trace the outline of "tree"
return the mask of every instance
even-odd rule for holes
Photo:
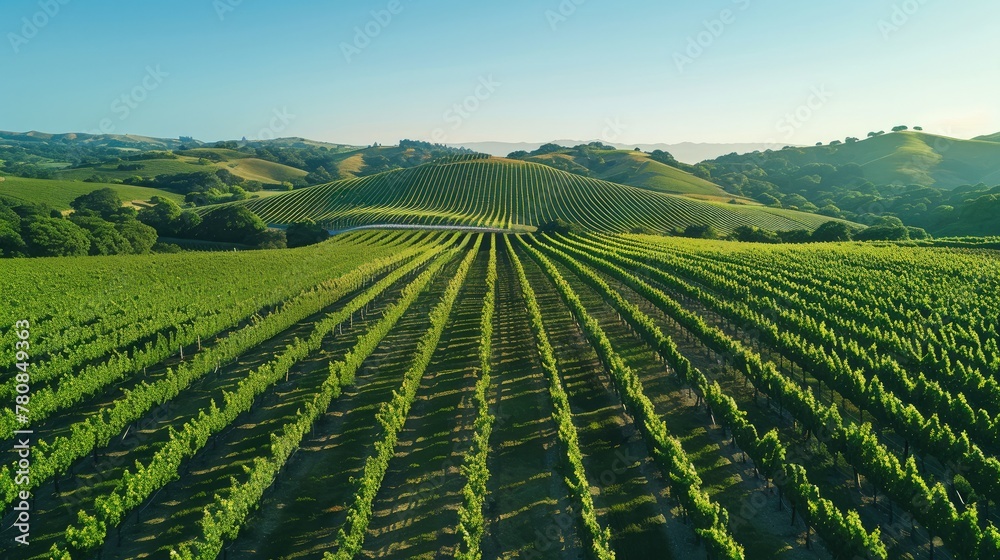
[[[0,220],[0,257],[13,257],[23,255],[26,248],[26,246],[18,230],[19,228],[13,224],[4,220]]]
[[[266,229],[263,231],[252,235],[245,240],[245,243],[252,245],[259,249],[282,249],[287,247],[286,232],[274,229]]]
[[[161,196],[154,196],[151,200],[153,206],[144,208],[139,211],[138,219],[142,222],[154,228],[162,235],[173,235],[171,227],[181,214],[181,209],[179,205],[172,200]]]
[[[782,243],[793,243],[795,244],[808,243],[812,238],[811,232],[807,230],[798,229],[800,230],[780,231],[777,234]]]
[[[87,231],[90,241],[89,255],[107,255],[126,254],[132,252],[132,247],[128,241],[115,227],[112,223],[95,216],[72,216],[70,221]]]
[[[241,243],[266,230],[267,226],[258,216],[244,206],[227,205],[207,213],[203,218],[202,222],[194,231],[195,237],[205,240],[237,243]]]
[[[549,222],[538,227],[538,233],[579,233],[583,231],[582,225],[568,222],[558,217],[555,221]]]
[[[158,237],[157,230],[136,220],[129,220],[115,225],[115,228],[129,244],[131,248],[131,253],[136,254],[145,254],[150,252]]]
[[[292,223],[286,230],[287,246],[291,248],[301,247],[318,243],[324,241],[330,237],[329,232],[324,228],[311,220],[304,222]]]
[[[244,184],[245,180],[241,177],[235,175],[226,169],[220,169],[216,172],[216,176],[225,184],[231,186]]]
[[[841,242],[850,241],[852,237],[850,228],[844,222],[831,221],[822,225],[813,232],[812,239],[815,242]]]
[[[753,226],[738,226],[731,235],[729,239],[742,242],[765,243],[778,243],[781,241],[776,233]]]
[[[717,239],[721,236],[719,232],[713,225],[689,225],[684,231],[682,235],[684,237],[706,239]]]
[[[854,238],[859,241],[904,241],[910,239],[909,230],[903,226],[874,226],[861,231]]]
[[[75,198],[70,204],[73,209],[79,212],[87,210],[91,211],[102,217],[107,218],[114,214],[122,208],[123,202],[117,193],[112,188],[103,188]]]
[[[154,228],[161,236],[174,237],[189,237],[193,235],[193,230],[202,222],[202,218],[196,213],[190,210],[183,211],[174,201],[164,197],[155,196],[150,200],[155,204],[151,207],[142,209],[138,215],[139,221]]]
[[[757,196],[756,199],[760,202],[770,207],[781,208],[782,204],[780,200],[776,197],[768,193],[764,193]]]
[[[82,256],[88,254],[91,244],[87,231],[70,221],[52,218],[45,218],[29,223],[26,229],[26,234],[29,253],[34,256]]]
[[[900,125],[892,128],[892,132],[898,132],[905,131],[909,129],[909,127],[905,125]]]

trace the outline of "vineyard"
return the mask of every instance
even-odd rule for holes
[[[592,233],[507,235],[450,231],[360,231],[338,235],[321,245],[286,251],[46,259],[16,262],[0,270],[4,282],[0,363],[6,372],[30,363],[30,499],[23,500],[13,450],[24,424],[6,404],[0,411],[4,450],[0,487],[4,536],[0,557],[21,559],[478,558],[939,559],[1000,559],[1000,263],[994,252],[855,244],[768,246],[614,233],[641,226],[661,229],[704,219],[730,228],[751,223],[775,229],[816,226],[800,213],[698,202],[566,174],[543,166],[496,159],[467,159],[356,179],[249,202],[269,223],[314,218],[337,228],[364,223],[454,223],[515,229],[563,217],[582,221]],[[30,545],[13,542],[14,526],[25,501],[31,505]],[[13,374],[0,383],[0,398],[13,403],[24,387]],[[481,185],[447,198],[435,184]]]
[[[815,228],[830,219],[823,216],[759,206],[707,202],[575,175],[543,165],[499,158],[470,158],[460,161],[429,163],[418,167],[312,187],[277,196],[241,202],[269,224],[286,224],[309,219],[336,231],[364,225],[407,224],[494,227],[512,230],[527,230],[559,219],[599,231],[626,232],[642,228],[662,232],[693,225],[713,225],[726,233],[740,226],[755,226],[774,231]]]

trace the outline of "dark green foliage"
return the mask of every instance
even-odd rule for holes
[[[91,247],[91,239],[86,230],[70,221],[52,218],[43,218],[29,223],[25,229],[25,236],[29,254],[40,257],[51,256],[78,256],[87,255]]]
[[[849,226],[842,222],[827,222],[819,227],[812,235],[812,241],[817,242],[843,242],[852,240],[852,232]]]
[[[118,231],[112,223],[95,216],[73,215],[69,221],[86,231],[90,240],[89,255],[104,255],[127,254],[132,252],[132,247],[128,240]]]
[[[184,173],[179,174],[161,175],[150,181],[145,182],[146,186],[162,189],[183,194],[207,191],[214,188],[220,191],[224,191],[226,185],[217,174],[209,171],[202,172]]]
[[[775,232],[766,230],[753,226],[740,226],[733,231],[729,239],[742,242],[767,243],[779,243],[781,240]]]
[[[190,210],[184,211],[172,200],[157,196],[152,198],[153,206],[141,210],[138,215],[138,219],[143,223],[155,229],[160,235],[170,237],[192,237],[195,229],[202,223],[202,217]]]
[[[718,239],[721,235],[717,228],[711,225],[692,225],[687,227],[681,235],[682,237],[705,239]]]
[[[807,243],[812,240],[812,233],[807,230],[793,230],[789,231],[776,232],[778,237],[782,243],[791,243],[796,244]]]
[[[224,206],[204,214],[202,223],[193,229],[193,235],[196,239],[236,243],[243,243],[266,230],[266,224],[255,214],[244,206]]]
[[[583,227],[579,224],[571,223],[560,218],[542,225],[538,229],[538,233],[579,233],[583,231]]]
[[[324,228],[310,221],[299,222],[289,225],[286,231],[287,245],[290,248],[302,247],[322,242],[330,237],[329,232]]]
[[[862,241],[904,241],[910,239],[910,230],[904,226],[876,226],[870,227],[862,231],[855,235],[855,240]]]
[[[285,232],[280,230],[266,229],[266,230],[248,237],[245,242],[259,249],[282,249],[287,247],[287,241]]]
[[[26,249],[26,245],[21,237],[18,226],[11,222],[0,219],[0,257],[10,257],[23,256]]]
[[[117,212],[122,208],[123,202],[119,196],[113,189],[107,188],[103,188],[81,196],[71,202],[71,207],[78,212],[89,210],[104,218],[108,218]]]
[[[149,253],[156,242],[158,235],[155,229],[134,219],[115,224],[115,228],[128,243],[131,247],[131,253],[136,254],[142,254]]]
[[[174,253],[180,253],[184,251],[179,245],[168,243],[157,242],[151,248],[152,252],[157,253],[169,254]]]

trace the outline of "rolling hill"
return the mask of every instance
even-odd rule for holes
[[[694,142],[642,144],[625,144],[612,142],[611,145],[620,150],[632,151],[636,147],[645,152],[660,150],[670,153],[680,161],[689,164],[694,164],[723,155],[733,153],[747,153],[768,149],[769,145],[765,143],[698,143]],[[598,141],[597,139],[587,141],[561,139],[543,143],[535,142],[501,142],[491,141],[448,144],[449,146],[459,148],[467,148],[477,152],[489,154],[496,156],[505,156],[516,151],[534,151],[546,144],[554,144],[566,147],[571,147]]]
[[[307,175],[306,171],[278,163],[262,160],[238,151],[212,148],[200,148],[196,149],[180,151],[173,154],[164,153],[162,158],[138,160],[124,164],[116,163],[105,163],[65,169],[58,172],[57,176],[62,179],[80,181],[95,177],[122,180],[134,176],[153,177],[157,175],[214,171],[224,169],[245,179],[259,181],[266,185],[275,185],[303,178]]]
[[[776,153],[794,165],[801,166],[812,163],[827,163],[835,165],[857,164],[861,167],[865,179],[876,184],[893,185],[917,185],[950,188],[977,183],[1000,184],[1000,143],[977,140],[964,140],[910,131],[882,135],[853,143],[782,150]]]
[[[973,139],[973,140],[993,142],[1000,142],[1000,133],[995,133],[995,134],[980,136]]]
[[[75,144],[79,146],[113,148],[124,150],[146,151],[155,150],[169,150],[178,148],[186,142],[179,139],[172,139],[158,138],[136,135],[96,134],[80,133],[48,133],[36,131],[24,132],[18,132],[0,131],[0,140],[11,143],[26,144],[44,144],[67,145]]]
[[[642,152],[619,150],[600,150],[571,148],[545,154],[531,155],[520,159],[549,166],[565,171],[613,182],[665,193],[687,195],[702,198],[726,201],[734,197],[720,186],[682,170],[652,159],[650,155]]]
[[[95,183],[76,181],[33,179],[14,177],[6,177],[0,183],[0,197],[20,202],[41,203],[46,204],[57,210],[68,210],[72,201],[78,197],[103,188],[112,188],[125,202],[148,201],[154,196],[162,196],[183,204],[184,196],[159,189],[128,185]]]
[[[526,231],[560,219],[597,231],[619,232],[642,229],[664,232],[692,225],[712,225],[725,232],[742,225],[751,225],[773,230],[812,229],[830,219],[826,217],[779,209],[701,201],[568,173],[540,164],[500,158],[464,158],[457,161],[432,163],[405,170],[397,170],[363,178],[344,180],[266,198],[234,203],[244,205],[272,224],[284,224],[310,219],[336,230],[365,225],[406,224],[497,227]]]

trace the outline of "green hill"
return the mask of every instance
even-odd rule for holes
[[[678,168],[656,160],[645,152],[610,149],[604,149],[595,144],[552,150],[554,146],[549,145],[535,152],[520,155],[517,159],[546,165],[567,172],[669,194],[682,194],[704,199],[728,201],[734,197],[718,185]]]
[[[1000,143],[977,140],[964,140],[910,131],[882,135],[859,142],[836,145],[781,150],[778,154],[794,165],[801,166],[813,163],[840,165],[856,164],[861,167],[865,179],[875,184],[894,185],[916,185],[952,188],[963,185],[983,183],[1000,183]]]
[[[973,139],[973,140],[993,142],[1000,142],[1000,133],[995,133],[995,134],[980,136]]]
[[[97,164],[65,169],[58,172],[58,177],[62,179],[80,181],[97,177],[104,180],[123,180],[133,176],[152,177],[161,175],[213,171],[224,169],[245,179],[259,181],[267,185],[277,185],[306,177],[306,171],[282,164],[259,159],[238,151],[212,148],[199,148],[197,149],[180,151],[173,154],[164,153],[162,158]]]
[[[751,225],[773,230],[813,229],[830,218],[780,209],[701,201],[563,172],[541,164],[501,158],[469,158],[458,161],[434,163],[357,179],[344,180],[266,198],[234,203],[245,205],[271,224],[284,224],[309,219],[322,223],[333,230],[362,225],[402,224],[483,226],[513,229],[531,229],[560,219],[599,231],[626,231],[642,228],[663,232],[696,224],[712,225],[725,232],[742,225]]]
[[[161,196],[172,199],[179,203],[183,202],[184,196],[157,189],[127,185],[94,183],[78,181],[33,179],[14,177],[6,177],[0,183],[0,197],[23,202],[44,203],[58,210],[70,210],[70,202],[80,196],[104,188],[110,188],[116,191],[123,200],[129,202],[147,202],[154,196]]]

